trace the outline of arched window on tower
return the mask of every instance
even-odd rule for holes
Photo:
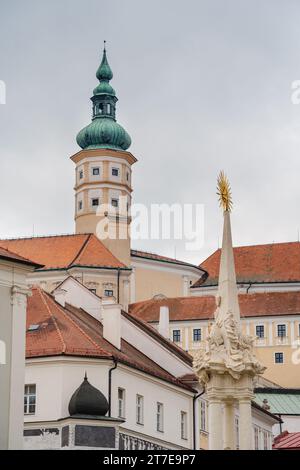
[[[111,105],[109,102],[107,105],[107,114],[111,114]]]
[[[104,104],[100,103],[98,109],[99,114],[103,114],[103,105]]]

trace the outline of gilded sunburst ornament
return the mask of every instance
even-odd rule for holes
[[[217,194],[219,198],[220,207],[222,207],[224,211],[229,211],[229,213],[232,209],[232,204],[233,206],[232,199],[231,188],[227,177],[224,172],[225,171],[221,171],[218,177],[217,182]]]

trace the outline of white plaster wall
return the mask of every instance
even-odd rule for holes
[[[294,432],[300,432],[300,416],[294,416],[290,415],[292,416],[280,416],[283,421],[281,428],[282,428],[282,433],[283,431]],[[276,436],[281,433],[280,432],[280,426],[279,424],[274,426],[273,431],[275,436]]]
[[[86,371],[90,383],[101,391],[107,398],[108,384],[107,372],[109,367],[108,363],[101,364],[97,361],[79,360],[74,359],[64,360],[57,358],[58,359],[27,361],[26,365],[25,380],[25,384],[36,384],[37,396],[37,405],[35,415],[25,415],[25,422],[57,420],[69,416],[68,409],[68,405],[71,397],[75,390],[79,387],[83,380]]]
[[[161,382],[157,383],[143,374],[137,373],[121,365],[113,372],[112,379],[113,388],[112,399],[112,415],[117,417],[118,411],[118,401],[117,399],[118,387],[125,389],[125,415],[126,421],[121,427],[140,433],[184,447],[191,448],[192,444],[192,394],[183,390],[177,389],[166,383]],[[144,396],[144,425],[140,425],[136,423],[136,394]],[[156,431],[156,406],[157,402],[164,403],[164,432]],[[181,410],[188,413],[188,440],[181,439],[180,415]]]
[[[83,309],[100,322],[102,314],[101,311],[101,299],[96,296],[92,293],[84,286],[83,286],[72,278],[70,278],[65,281],[61,287],[63,289],[66,291],[65,300],[68,303],[76,307]]]
[[[158,364],[163,368],[172,374],[177,377],[192,372],[192,368],[186,364],[179,358],[161,345],[142,330],[138,328],[131,322],[122,316],[121,334],[123,338]]]

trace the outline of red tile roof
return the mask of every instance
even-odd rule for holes
[[[0,257],[1,259],[5,259],[10,261],[14,261],[18,262],[22,264],[30,265],[37,268],[41,267],[41,265],[34,262],[17,254],[10,251],[4,248],[1,248],[0,246]]]
[[[211,295],[207,296],[171,298],[158,300],[143,301],[130,305],[130,311],[131,314],[148,322],[158,322],[160,306],[169,306],[170,320],[172,321],[204,319],[210,319],[214,318],[215,304],[215,297]],[[239,301],[241,317],[245,317],[291,315],[300,315],[300,291],[289,291],[287,292],[271,292],[257,293],[239,294]]]
[[[288,431],[285,431],[274,439],[273,448],[274,449],[296,450],[300,450],[300,432],[293,432],[289,433]]]
[[[149,252],[147,252],[139,250],[133,250],[132,248],[131,252],[131,256],[141,258],[157,261],[168,262],[166,263],[176,264],[184,266],[190,267],[203,271],[202,266],[193,265],[193,264],[183,261],[177,260],[177,259],[164,256]]]
[[[80,266],[114,268],[123,268],[126,266],[116,258],[103,244],[94,234],[77,234],[75,235],[68,235],[41,237],[26,238],[6,240],[0,240],[0,247],[8,249],[21,256],[32,260],[39,264],[45,266],[41,269],[67,269],[73,266]]]
[[[121,350],[119,350],[103,338],[102,324],[82,310],[67,304],[64,308],[56,302],[52,296],[39,288],[32,288],[33,295],[28,299],[27,314],[26,353],[26,358],[62,355],[115,359],[124,364],[161,379],[187,389],[191,390],[190,386],[182,382],[124,340],[121,340]],[[30,325],[39,327],[29,331]]]
[[[253,282],[251,283],[286,282],[291,282],[300,281],[300,242],[290,242],[286,243],[279,243],[250,246],[234,247],[234,256],[237,278],[237,282],[244,283]],[[218,281],[221,249],[216,251],[200,265],[207,271],[209,275],[204,285],[216,285]],[[199,279],[192,287],[200,287],[203,283],[203,279]]]

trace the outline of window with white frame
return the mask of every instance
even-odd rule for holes
[[[92,207],[96,207],[99,206],[99,198],[92,198],[91,202],[92,206]]]
[[[178,329],[174,330],[173,331],[173,342],[180,342],[181,340],[181,331]]]
[[[100,168],[98,167],[93,167],[92,170],[92,175],[95,176],[99,176],[100,174]]]
[[[156,421],[156,427],[157,431],[162,432],[163,432],[163,421],[164,417],[163,414],[164,410],[164,406],[162,403],[158,402],[157,403]]]
[[[193,340],[194,342],[198,342],[201,341],[201,328],[196,328],[194,329],[193,330]]]
[[[187,439],[187,412],[181,411],[181,439]]]
[[[137,394],[136,397],[136,423],[142,425],[144,424],[144,397],[140,395]]]
[[[275,352],[274,358],[275,356],[275,362],[276,364],[280,364],[284,363],[284,356],[283,352]]]
[[[235,437],[236,449],[239,450],[239,418],[237,417],[235,417]]]
[[[104,291],[104,295],[107,297],[113,297],[113,290],[109,289],[105,289]]]
[[[264,450],[268,450],[269,448],[269,434],[265,429],[263,432],[263,448]]]
[[[254,428],[254,446],[255,450],[259,450],[259,429],[256,425]]]
[[[264,338],[265,336],[264,325],[256,325],[256,336],[259,338]]]
[[[206,431],[207,429],[207,408],[206,403],[204,400],[200,400],[200,430],[202,431]]]
[[[118,417],[121,418],[125,418],[125,389],[121,388],[118,388]]]
[[[285,337],[286,337],[286,324],[278,324],[277,327],[277,336],[282,338]]]
[[[36,385],[34,384],[28,384],[30,385],[25,385],[24,390],[24,414],[28,415],[29,414],[35,414],[36,410]]]

